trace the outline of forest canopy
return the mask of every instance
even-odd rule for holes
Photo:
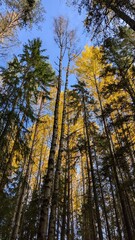
[[[5,57],[0,67],[0,221],[0,239],[5,240],[112,240],[134,240],[135,232],[135,93],[135,8],[134,1],[119,0],[109,1],[104,0],[98,1],[91,1],[83,0],[78,2],[71,1],[73,6],[79,7],[78,10],[85,9],[84,28],[88,30],[88,34],[95,37],[94,44],[87,44],[80,50],[77,31],[65,16],[56,16],[53,21],[53,27],[49,21],[49,27],[53,29],[54,42],[51,47],[56,59],[55,68],[51,62],[43,41],[40,37],[29,39],[18,52],[18,54],[14,54],[8,62]],[[0,23],[0,56],[6,56],[6,50],[3,45],[7,42],[14,39],[14,31],[23,31],[28,24],[33,25],[40,21],[38,10],[44,2],[30,0],[24,1],[19,0],[13,1],[0,1],[2,7]],[[43,16],[49,14],[42,12]],[[48,44],[52,44],[50,38]]]

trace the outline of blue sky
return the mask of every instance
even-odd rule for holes
[[[56,60],[56,47],[55,43],[53,39],[53,21],[54,17],[57,17],[61,15],[69,18],[69,20],[71,28],[76,29],[78,34],[78,37],[80,41],[79,47],[83,48],[86,43],[90,43],[88,34],[85,31],[83,25],[83,21],[85,17],[84,14],[80,15],[79,14],[77,8],[77,7],[72,6],[68,7],[66,3],[66,0],[42,0],[42,3],[44,7],[46,12],[45,14],[45,18],[43,22],[39,23],[41,29],[38,29],[38,27],[34,25],[31,30],[29,29],[24,29],[19,31],[18,33],[19,39],[21,43],[16,50],[11,50],[17,52],[21,51],[21,46],[22,44],[27,42],[28,39],[32,39],[37,37],[41,38],[43,43],[43,47],[47,49],[47,52],[50,57],[51,61],[52,65],[55,58],[55,62]]]
[[[46,11],[44,19],[39,25],[40,25],[40,30],[35,24],[30,31],[30,29],[23,29],[18,31],[18,36],[20,43],[19,45],[11,49],[8,55],[8,59],[10,60],[12,56],[12,54],[16,54],[21,53],[23,44],[27,43],[28,39],[31,39],[39,37],[42,41],[43,45],[41,46],[47,50],[46,53],[49,57],[51,65],[52,65],[54,69],[56,67],[55,63],[57,60],[58,53],[58,49],[54,41],[53,28],[53,21],[54,17],[57,17],[61,15],[68,18],[69,20],[71,30],[72,29],[76,29],[78,38],[79,40],[79,46],[78,46],[80,50],[83,50],[85,44],[91,44],[90,40],[90,36],[88,35],[84,29],[83,22],[85,15],[82,13],[80,16],[77,9],[77,7],[71,6],[67,6],[66,1],[67,0],[42,0],[42,3]],[[66,65],[66,62],[64,62],[64,65]]]

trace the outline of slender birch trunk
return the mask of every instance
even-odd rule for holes
[[[55,40],[59,48],[60,52],[58,71],[59,71],[58,76],[58,82],[56,99],[55,106],[54,117],[53,132],[51,145],[49,158],[48,163],[48,168],[46,176],[44,177],[43,188],[42,206],[41,207],[40,220],[38,234],[38,240],[46,240],[48,237],[48,232],[49,216],[49,212],[51,201],[52,193],[52,189],[54,178],[54,162],[57,145],[58,133],[58,128],[59,112],[60,96],[61,92],[62,76],[62,62],[65,52],[67,44],[67,29],[68,23],[63,17],[59,17],[61,18],[55,19],[54,23],[55,31],[55,36],[56,34]],[[55,218],[56,208],[55,208],[53,212],[52,217]],[[54,227],[51,227],[53,230],[51,230],[54,238],[54,236]],[[50,222],[55,221],[53,220]],[[53,222],[52,225],[54,225]]]
[[[48,163],[48,168],[46,176],[44,177],[43,188],[43,196],[41,209],[40,218],[39,229],[38,234],[38,238],[39,240],[43,240],[46,239],[47,235],[48,223],[48,218],[51,195],[52,186],[54,177],[54,161],[56,150],[57,144],[56,146],[58,135],[58,123],[59,105],[60,101],[61,85],[62,64],[62,48],[60,52],[59,66],[59,70],[58,83],[56,101],[55,105],[54,118],[53,133],[50,152]]]
[[[59,188],[59,180],[61,168],[61,163],[63,151],[64,143],[65,124],[66,116],[66,109],[67,95],[68,81],[69,73],[70,61],[70,57],[69,59],[66,74],[66,78],[64,94],[63,108],[62,121],[61,131],[60,142],[58,156],[56,166],[55,178],[54,183],[54,190],[52,198],[52,202],[50,218],[49,229],[48,236],[48,240],[52,240],[54,236],[55,230],[55,223],[56,213],[56,209],[59,199],[58,200]]]
[[[66,205],[67,191],[67,182],[66,184],[67,178],[67,170],[65,167],[65,172],[64,187],[64,195],[63,204],[62,215],[62,219],[61,234],[61,238],[59,239],[64,240],[65,240],[66,232],[66,217],[67,213],[66,215],[67,207],[66,209],[67,206]]]

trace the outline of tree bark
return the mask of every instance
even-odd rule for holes
[[[122,209],[123,215],[124,223],[126,230],[127,236],[126,236],[128,240],[133,240],[133,234],[131,228],[129,218],[126,209],[124,201],[124,196],[123,196],[121,188],[120,183],[117,172],[117,168],[116,164],[119,165],[117,161],[117,159],[115,155],[114,151],[108,130],[107,123],[106,125],[106,120],[103,112],[103,108],[100,93],[98,87],[97,81],[95,76],[94,75],[96,89],[98,96],[98,98],[100,106],[101,114],[104,127],[104,128],[109,145],[109,149],[112,160],[112,166],[116,183],[116,185],[118,192],[119,197]]]
[[[91,149],[89,136],[88,125],[87,115],[86,111],[85,98],[83,91],[82,93],[82,99],[83,97],[82,101],[84,112],[84,121],[86,129],[86,134],[88,147],[88,151],[90,163],[92,180],[93,186],[93,190],[95,203],[96,209],[97,221],[98,225],[99,239],[102,240],[103,240],[103,236],[101,222],[100,214],[99,209],[98,196],[97,198],[96,184],[95,175],[93,165],[92,154]]]
[[[116,16],[123,20],[125,22],[135,31],[135,21],[130,17],[123,11],[122,11],[117,7],[113,4],[110,4],[109,7],[107,3],[107,7],[111,9],[115,12]]]
[[[38,117],[35,125],[34,134],[32,142],[32,144],[29,155],[27,160],[26,173],[25,171],[23,179],[20,183],[16,208],[13,220],[13,225],[11,235],[11,240],[15,240],[18,239],[20,228],[22,215],[23,211],[23,207],[26,199],[28,183],[31,170],[32,162],[32,155],[35,142],[37,133],[38,125],[38,123],[42,107],[43,101],[43,99],[41,99],[40,107],[39,108]],[[27,159],[27,156],[26,157]]]
[[[70,61],[70,57],[69,59],[66,74],[66,78],[64,94],[63,108],[62,121],[61,131],[60,142],[58,156],[56,166],[55,178],[54,183],[54,189],[52,199],[52,203],[50,217],[49,229],[48,236],[48,240],[52,240],[54,238],[55,228],[56,209],[59,199],[58,200],[59,190],[59,180],[61,168],[62,152],[63,154],[64,141],[65,125],[66,115],[66,111],[67,93],[68,81],[69,73]]]
[[[63,50],[63,48],[60,49],[59,68],[58,83],[56,100],[55,104],[54,119],[53,129],[53,133],[50,151],[48,163],[48,168],[46,176],[44,178],[43,187],[42,206],[41,205],[40,220],[38,234],[38,240],[46,240],[48,235],[48,223],[50,203],[52,192],[52,188],[54,177],[54,160],[56,151],[58,135],[58,131],[59,107],[60,102],[61,86],[62,68]]]

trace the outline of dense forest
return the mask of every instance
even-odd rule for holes
[[[52,67],[45,49],[43,49],[41,38],[35,38],[24,44],[22,51],[0,66],[0,240],[7,240],[135,240],[135,109],[135,0],[92,0],[68,1],[64,3],[79,10],[78,15],[85,11],[84,29],[93,41],[93,46],[86,45],[81,52],[79,48],[77,32],[70,24],[68,19],[62,15],[54,18],[53,25],[54,46],[52,48],[57,48],[59,53],[56,57],[56,64],[57,70]],[[34,24],[38,24],[47,13],[42,10],[42,2],[31,0],[1,0],[0,4],[1,8],[0,13],[0,57],[6,56],[8,51],[15,42],[17,31],[30,27]]]

